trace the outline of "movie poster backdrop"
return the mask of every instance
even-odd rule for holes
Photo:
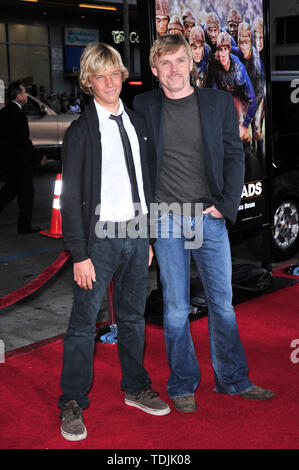
[[[244,225],[254,226],[265,222],[266,213],[265,176],[266,172],[265,151],[265,102],[264,67],[263,0],[155,0],[155,25],[156,37],[165,34],[183,34],[190,45],[192,50],[194,63],[192,74],[192,81],[195,86],[212,88],[224,90],[232,94],[238,115],[240,137],[243,143],[246,165],[245,182],[239,208],[236,226],[242,229]]]

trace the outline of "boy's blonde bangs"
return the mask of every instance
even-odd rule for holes
[[[85,93],[92,95],[91,85],[90,87],[89,77],[101,73],[104,69],[112,67],[118,67],[122,74],[122,81],[125,81],[129,75],[127,68],[123,64],[120,54],[114,48],[107,44],[96,42],[87,45],[82,54],[80,61],[80,73],[79,80],[80,86]]]

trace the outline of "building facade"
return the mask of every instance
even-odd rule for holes
[[[288,71],[297,72],[299,77],[299,0],[286,0],[282,1],[278,0],[270,0],[270,17],[271,39],[271,51],[272,71]]]
[[[78,91],[79,62],[82,51],[88,42],[98,40],[113,45],[123,56],[124,44],[123,3],[119,1],[100,2],[100,6],[113,7],[108,10],[98,9],[97,2],[93,1],[94,8],[84,7],[79,7],[77,2],[72,0],[56,1],[47,0],[31,1],[4,1],[0,4],[0,78],[6,87],[11,81],[22,80],[26,86],[28,91],[42,98],[51,94],[71,93],[76,95]],[[129,0],[129,38],[130,50],[128,67],[132,77],[138,77],[140,73],[139,46],[139,36],[136,9],[136,0]]]

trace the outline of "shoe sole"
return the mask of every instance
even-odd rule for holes
[[[78,435],[74,434],[72,434],[66,433],[61,427],[61,434],[66,440],[71,441],[79,441],[85,439],[87,436],[87,430],[84,431],[84,433]]]
[[[149,414],[157,416],[161,416],[169,414],[171,410],[170,409],[169,407],[168,407],[164,409],[158,410],[150,408],[130,400],[126,399],[125,398],[125,402],[128,406],[132,406],[137,408]]]
[[[265,401],[270,399],[274,397],[274,394],[262,396],[262,397],[251,396],[247,396],[246,393],[244,394],[240,394],[241,397],[247,399],[258,401]]]

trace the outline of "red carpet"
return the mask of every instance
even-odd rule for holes
[[[0,449],[9,449],[299,449],[299,363],[292,363],[290,358],[292,351],[290,345],[293,339],[299,338],[299,309],[298,305],[299,283],[236,306],[239,329],[249,364],[251,381],[257,384],[273,390],[276,396],[268,402],[255,402],[238,397],[217,394],[213,390],[214,385],[208,346],[207,317],[193,322],[191,327],[202,372],[202,381],[196,392],[198,412],[184,415],[174,410],[165,417],[154,417],[125,405],[123,401],[123,394],[119,388],[120,370],[117,354],[117,345],[96,343],[94,384],[90,393],[91,405],[85,412],[85,420],[88,432],[87,440],[76,443],[68,443],[60,436],[57,402],[60,391],[59,382],[62,357],[62,343],[61,338],[49,344],[39,345],[38,349],[26,350],[14,355],[7,355],[6,363],[0,364],[1,376],[0,390],[1,408]],[[153,388],[158,390],[162,398],[167,400],[166,385],[168,374],[162,327],[148,324],[146,330],[145,364],[153,380]]]

